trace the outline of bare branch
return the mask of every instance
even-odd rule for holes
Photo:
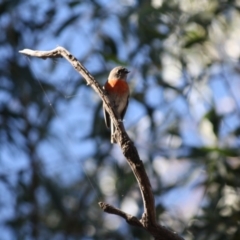
[[[101,202],[99,202],[99,205],[103,210],[104,211],[111,214],[117,215],[125,219],[130,225],[139,227],[143,227],[142,223],[134,216],[133,216],[122,211],[121,210],[114,207],[108,204]]]
[[[49,58],[53,58],[64,57],[74,67],[76,71],[84,77],[88,85],[90,85],[100,97],[104,104],[106,109],[110,115],[116,128],[116,135],[124,156],[126,157],[126,159],[132,170],[138,183],[141,193],[143,201],[144,208],[144,212],[141,219],[139,221],[137,218],[107,204],[100,202],[99,204],[102,209],[107,212],[113,214],[120,216],[126,220],[129,224],[143,228],[151,234],[157,240],[183,240],[175,233],[162,226],[157,224],[156,217],[154,199],[150,182],[145,170],[143,163],[140,159],[137,151],[133,143],[126,132],[124,126],[122,122],[118,121],[117,117],[113,109],[113,107],[101,86],[98,83],[90,74],[82,64],[69,52],[65,48],[61,47],[58,47],[54,49],[49,51],[36,51],[28,49],[25,49],[19,52],[28,56],[32,56],[42,58],[44,59]]]

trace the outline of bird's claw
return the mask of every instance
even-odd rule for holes
[[[120,119],[118,119],[118,122],[124,122],[124,120]]]

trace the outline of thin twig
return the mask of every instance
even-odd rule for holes
[[[111,214],[117,215],[125,219],[130,225],[139,227],[143,227],[142,223],[134,216],[133,216],[122,211],[121,210],[114,207],[108,204],[101,202],[98,203],[99,205],[103,210],[104,211]]]

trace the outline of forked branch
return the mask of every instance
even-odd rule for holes
[[[61,47],[58,47],[54,49],[49,51],[34,51],[36,50],[25,49],[19,52],[25,55],[30,56],[46,59],[47,58],[55,58],[64,57],[74,67],[77,72],[83,76],[87,83],[87,85],[90,85],[100,97],[104,104],[106,109],[110,115],[116,128],[118,142],[126,159],[132,170],[138,183],[141,193],[143,201],[144,207],[144,212],[141,219],[139,220],[135,217],[128,214],[120,210],[105,203],[100,202],[99,206],[106,212],[120,216],[126,220],[130,225],[137,226],[143,228],[147,231],[157,240],[182,240],[182,238],[175,233],[162,226],[157,224],[155,211],[154,198],[150,182],[145,170],[143,163],[140,159],[137,150],[125,130],[124,126],[122,122],[118,121],[117,117],[113,109],[113,107],[104,91],[97,81],[93,78],[83,65],[69,52],[65,48]]]

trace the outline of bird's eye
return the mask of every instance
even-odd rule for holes
[[[125,74],[130,72],[125,68],[120,68],[119,70],[118,68],[117,74]]]

